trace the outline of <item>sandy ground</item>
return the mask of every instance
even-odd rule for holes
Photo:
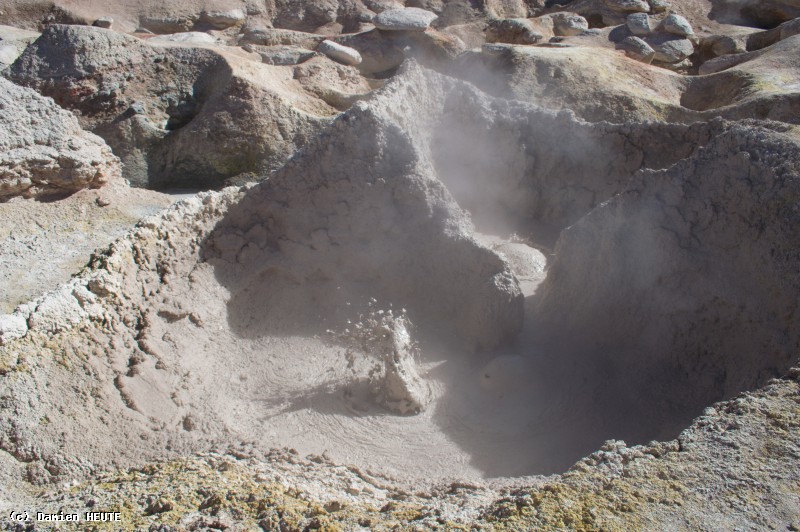
[[[141,218],[157,213],[176,199],[171,195],[140,189],[132,189],[122,185],[113,185],[97,190],[84,190],[65,198],[54,198],[50,201],[28,200],[20,198],[0,205],[0,264],[0,313],[9,313],[17,306],[59,286],[85,266],[92,251],[105,247],[128,231]]]

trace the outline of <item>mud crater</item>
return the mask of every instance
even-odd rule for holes
[[[473,87],[410,64],[369,101],[357,103],[264,183],[193,197],[147,223],[96,260],[82,279],[89,289],[63,293],[99,316],[86,344],[107,354],[96,367],[76,353],[73,363],[102,379],[95,403],[73,402],[84,424],[93,420],[109,434],[86,443],[79,426],[54,439],[45,425],[21,429],[14,446],[33,441],[68,441],[66,447],[38,449],[40,455],[57,457],[62,471],[84,466],[66,451],[79,442],[93,463],[131,463],[243,441],[263,450],[281,446],[374,471],[396,481],[418,483],[559,473],[612,438],[633,444],[676,437],[707,405],[759,385],[789,369],[798,347],[798,198],[797,148],[781,129],[717,121],[694,124],[589,124],[567,112],[555,113],[523,103],[490,98]],[[32,375],[27,389],[72,392],[76,372],[55,371],[46,380]],[[29,323],[46,322],[56,304],[39,303]],[[33,420],[64,406],[33,401]],[[120,439],[137,442],[120,451]],[[108,417],[125,421],[110,427]]]

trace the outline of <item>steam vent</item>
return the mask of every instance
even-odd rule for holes
[[[797,0],[72,0],[0,0],[0,530],[13,531],[572,531],[800,531],[800,5]]]

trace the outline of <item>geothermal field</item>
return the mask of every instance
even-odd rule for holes
[[[157,2],[110,0],[0,1],[0,530],[289,531],[322,530],[800,530],[800,4],[795,0],[196,0]]]

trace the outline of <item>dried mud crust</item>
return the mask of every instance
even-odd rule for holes
[[[319,456],[300,457],[288,451],[274,451],[265,456],[246,448],[220,453],[200,455],[117,472],[40,493],[36,503],[41,512],[68,508],[80,512],[98,509],[121,512],[124,528],[146,529],[153,523],[167,524],[184,531],[218,527],[300,530],[319,528],[331,530],[517,530],[531,528],[546,530],[716,529],[751,528],[790,529],[799,525],[798,498],[800,475],[794,465],[800,452],[796,443],[800,430],[800,370],[792,370],[792,378],[774,380],[763,389],[709,407],[677,440],[629,448],[621,441],[610,441],[562,475],[537,479],[521,479],[518,486],[488,487],[479,483],[454,483],[426,492],[393,488],[386,481],[357,469],[338,466]]]
[[[798,333],[790,296],[797,293],[797,172],[779,155],[798,151],[791,127],[773,124],[588,124],[572,115],[487,97],[471,86],[410,65],[370,100],[357,104],[268,180],[258,185],[200,194],[145,222],[95,258],[77,278],[14,312],[25,324],[24,336],[0,346],[0,386],[5,498],[21,502],[32,487],[160,462],[141,473],[111,473],[92,488],[99,494],[115,479],[136,496],[106,499],[130,509],[125,519],[141,519],[140,508],[159,519],[229,519],[236,524],[273,518],[300,529],[342,518],[344,528],[390,526],[450,527],[452,522],[501,528],[690,527],[699,522],[748,527],[793,522],[796,510],[797,373],[734,401],[713,406],[674,442],[673,438],[705,405],[785,374],[796,360]],[[423,344],[421,376],[430,380],[436,406],[416,416],[392,417],[381,411],[354,412],[343,405],[339,377],[345,358],[320,335],[362,309],[371,296],[406,308]],[[385,503],[334,511],[303,504],[297,475],[279,473],[295,459],[313,475],[335,466],[264,453],[288,442],[303,454],[328,454],[335,463],[356,464],[383,487],[344,488]],[[510,256],[480,242],[463,207],[473,211],[476,224],[536,236],[539,225],[561,232],[542,292],[524,291]],[[663,350],[616,342],[602,352],[616,372],[598,373],[595,352],[580,345],[566,349],[558,340],[580,338],[592,348],[617,329],[591,326],[591,314],[626,319],[627,312],[652,318],[659,327],[646,336]],[[528,350],[539,373],[510,398],[481,395],[481,370],[509,346]],[[694,252],[709,264],[678,287],[690,303],[674,321],[658,322],[669,301],[646,302],[635,289],[656,289],[684,271]],[[506,477],[565,468],[601,445],[604,435],[646,441],[657,432],[649,424],[672,429],[662,443],[630,448],[612,441],[561,476],[489,481],[493,473]],[[631,382],[657,373],[666,363],[693,372],[689,383],[673,378],[674,388],[652,387],[633,400],[626,394]],[[629,219],[657,230],[652,241],[673,260],[619,252],[637,233],[625,225]],[[505,144],[515,146],[499,172],[457,162],[447,154],[468,155]],[[736,323],[744,315],[758,344],[729,345],[702,339]],[[235,441],[246,441],[255,462],[248,465],[198,452],[227,449]],[[742,313],[732,287],[778,295]],[[742,486],[720,483],[701,491],[720,470],[752,487],[753,500],[741,501]],[[716,271],[719,292],[709,306],[697,291],[707,271]],[[471,144],[448,143],[437,124],[470,133]],[[631,268],[645,276],[632,285],[612,275],[596,280],[606,266],[624,278]],[[559,322],[548,339],[534,325],[549,318]],[[250,467],[278,472],[258,482]],[[241,487],[222,494],[213,491],[225,480]],[[761,219],[763,225],[738,227],[739,220]],[[710,396],[697,392],[711,375]],[[679,328],[697,316],[699,329]],[[463,483],[438,489],[455,475]],[[563,261],[586,250],[590,258]],[[723,187],[724,193],[707,194],[706,187]],[[605,299],[602,290],[625,285]],[[465,418],[480,430],[462,430]],[[482,434],[502,433],[500,443]],[[736,282],[748,274],[755,285]],[[483,198],[468,193],[483,186]],[[338,469],[347,480],[354,470]]]
[[[130,188],[119,182],[94,190],[83,190],[68,197],[49,202],[17,199],[0,205],[0,216],[5,220],[0,233],[0,268],[2,281],[0,288],[0,313],[11,313],[15,307],[57,287],[85,266],[92,252],[107,247],[111,242],[127,233],[141,218],[156,214],[175,200],[171,197],[157,192]]]

